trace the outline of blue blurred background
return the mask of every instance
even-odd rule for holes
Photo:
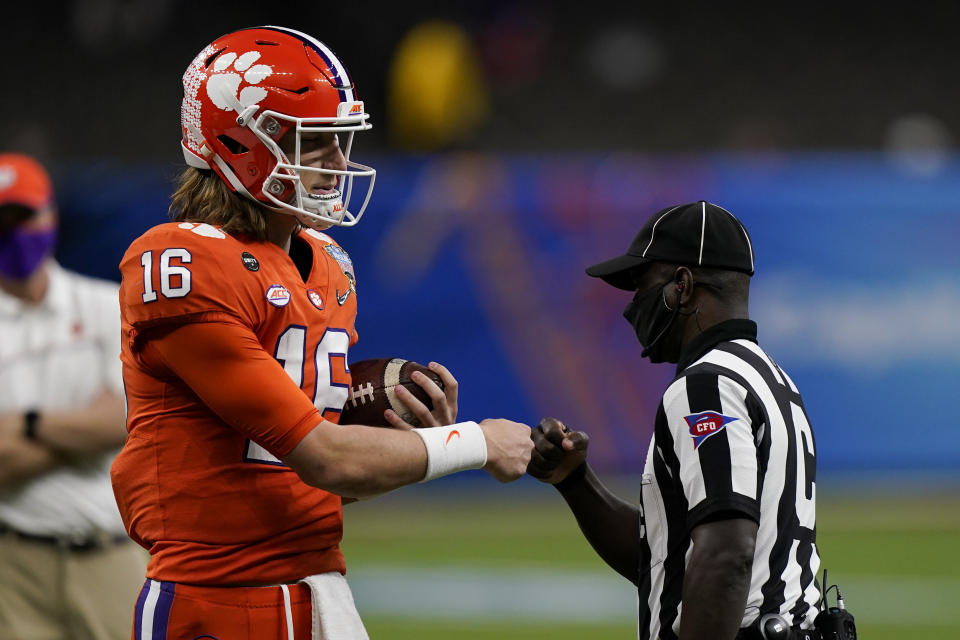
[[[552,414],[593,434],[592,457],[600,469],[634,473],[643,460],[654,404],[673,371],[641,361],[632,331],[619,316],[627,296],[583,275],[583,267],[621,252],[649,214],[673,204],[707,198],[739,215],[753,235],[758,260],[751,304],[762,342],[801,387],[814,423],[822,471],[960,476],[960,431],[950,421],[960,368],[960,260],[956,246],[960,208],[960,159],[954,147],[960,124],[952,27],[960,11],[952,2],[925,3],[923,9],[817,5],[765,8],[591,3],[591,11],[566,3],[508,1],[447,3],[442,9],[423,1],[326,6],[310,3],[196,3],[183,0],[72,0],[43,13],[23,2],[4,9],[9,22],[0,49],[6,62],[0,148],[36,154],[54,173],[63,220],[59,260],[78,271],[116,280],[118,259],[131,239],[165,218],[169,192],[182,163],[178,146],[180,75],[193,54],[219,34],[244,26],[279,23],[306,31],[330,43],[351,69],[375,126],[355,143],[354,157],[379,169],[372,204],[358,228],[333,233],[358,265],[360,341],[351,358],[396,356],[445,362],[461,380],[464,417],[507,416],[531,422]]]
[[[672,366],[648,364],[620,312],[630,296],[583,275],[585,266],[622,252],[645,218],[664,206],[703,198],[721,204],[740,216],[752,234],[757,256],[750,311],[760,325],[760,340],[802,388],[817,437],[822,472],[957,472],[960,468],[960,431],[950,421],[960,359],[960,258],[955,246],[960,224],[960,159],[947,154],[935,173],[915,174],[883,154],[865,152],[721,153],[675,155],[589,154],[569,157],[461,152],[419,157],[369,156],[379,173],[372,208],[358,227],[332,232],[357,264],[360,341],[350,358],[394,356],[446,363],[462,382],[462,416],[504,416],[530,422],[552,414],[591,433],[593,463],[607,471],[626,474],[640,469],[659,393],[672,375]],[[133,166],[107,163],[72,166],[60,176],[64,239],[58,256],[65,266],[115,280],[117,262],[131,239],[165,218],[171,168],[160,165]]]

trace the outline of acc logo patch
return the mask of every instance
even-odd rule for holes
[[[727,424],[738,419],[738,418],[726,416],[712,411],[707,411],[685,416],[685,420],[689,427],[689,432],[693,439],[694,449],[696,449],[709,437],[723,430]]]
[[[281,285],[271,285],[266,292],[266,300],[277,307],[284,307],[290,302],[291,296],[290,292],[286,288]]]
[[[321,296],[317,291],[313,289],[308,289],[307,294],[308,298],[313,305],[318,309],[321,310],[324,308],[324,304],[323,300]]]

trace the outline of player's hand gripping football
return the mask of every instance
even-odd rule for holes
[[[416,371],[411,374],[411,379],[419,385],[431,399],[433,406],[432,411],[411,392],[402,385],[398,385],[394,390],[397,396],[419,420],[419,427],[430,427],[443,426],[455,423],[458,411],[458,382],[444,365],[430,361],[428,368],[439,376],[444,385],[443,390],[425,374]],[[387,409],[383,415],[393,428],[408,430],[415,427],[405,421],[392,409]]]
[[[533,446],[530,434],[532,430],[527,425],[503,419],[486,419],[479,423],[485,437],[487,449],[487,462],[483,468],[501,482],[509,482],[515,480],[524,474],[529,463]]]
[[[586,460],[589,436],[583,432],[570,430],[561,422],[553,418],[544,418],[532,432],[534,448],[527,471],[532,476],[546,483],[555,484],[563,480]]]

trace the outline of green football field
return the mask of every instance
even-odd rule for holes
[[[357,603],[373,639],[462,640],[489,638],[562,640],[577,638],[596,640],[635,638],[636,597],[631,585],[608,569],[585,543],[558,493],[527,480],[512,486],[483,485],[485,489],[463,488],[452,482],[442,488],[416,487],[345,507],[345,553]],[[960,492],[889,496],[873,492],[858,496],[825,496],[822,489],[818,507],[818,543],[831,583],[838,581],[849,609],[856,616],[859,634],[869,640],[914,638],[952,640],[960,637]]]

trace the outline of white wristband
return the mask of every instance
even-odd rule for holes
[[[423,439],[427,452],[427,471],[421,483],[459,471],[482,468],[487,462],[487,449],[484,433],[477,423],[471,421],[440,427],[412,429]]]

